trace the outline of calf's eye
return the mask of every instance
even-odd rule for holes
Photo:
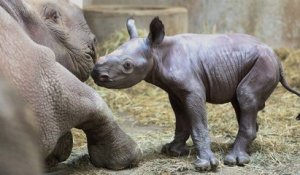
[[[123,69],[124,73],[131,73],[133,69],[134,66],[132,62],[130,61],[125,61],[123,64]]]
[[[126,68],[127,70],[132,68],[132,63],[127,61],[128,62],[125,62],[123,66],[124,66],[125,70]]]

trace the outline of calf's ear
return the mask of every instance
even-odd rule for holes
[[[149,27],[150,33],[149,31],[148,37],[147,39],[150,45],[156,45],[160,44],[163,40],[165,35],[164,26],[161,20],[157,17],[156,17],[151,21],[150,25],[150,29]]]
[[[300,112],[299,115],[295,118],[298,120],[300,120]]]
[[[127,28],[130,38],[131,39],[136,38],[138,37],[138,33],[135,25],[135,19],[134,21],[133,17],[131,17],[127,19],[127,23],[126,24]]]

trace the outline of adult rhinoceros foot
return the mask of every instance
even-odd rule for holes
[[[90,153],[90,159],[93,165],[97,167],[104,167],[109,169],[118,170],[119,170],[136,166],[141,158],[141,151],[136,143],[128,136],[124,133],[122,133],[120,137],[111,139],[118,139],[114,141],[110,139],[106,140],[103,140],[103,142],[92,143],[88,145],[89,155]]]
[[[90,157],[91,162],[94,166],[98,167],[102,167],[115,170],[118,170],[131,167],[136,166],[141,158],[141,151],[136,143],[120,128],[116,122],[107,117],[102,120],[98,127],[94,127],[89,129],[85,129],[84,132],[86,133],[88,144],[88,149]],[[88,124],[84,126],[92,125],[94,122]]]
[[[72,133],[69,131],[59,139],[54,149],[51,154],[47,157],[45,161],[46,165],[48,168],[52,167],[56,165],[60,162],[67,160],[67,159],[70,155],[72,150],[73,144],[73,140]]]

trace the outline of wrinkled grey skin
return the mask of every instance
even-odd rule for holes
[[[17,94],[7,82],[3,77],[0,77],[0,138],[1,142],[0,147],[0,175],[40,175],[42,172],[42,167],[37,136],[38,136],[38,131],[35,123],[36,119],[32,111],[30,111],[28,106],[26,106],[24,102]]]
[[[246,165],[250,160],[247,149],[250,143],[255,139],[258,128],[256,121],[258,111],[264,108],[265,102],[280,80],[285,88],[299,96],[300,95],[288,86],[283,76],[281,65],[271,48],[251,36],[242,34],[212,35],[183,34],[170,37],[164,37],[164,27],[160,19],[156,18],[150,23],[150,32],[147,39],[131,36],[137,36],[133,20],[129,18],[127,25],[131,40],[127,42],[111,53],[98,59],[92,73],[93,80],[100,86],[111,88],[128,88],[144,80],[161,88],[168,93],[170,102],[176,117],[176,127],[174,140],[163,147],[162,152],[175,156],[187,154],[186,141],[190,135],[197,150],[197,158],[195,165],[198,170],[208,170],[215,169],[218,165],[218,161],[211,149],[211,142],[208,130],[205,102],[220,104],[231,102],[235,110],[239,126],[239,130],[232,149],[225,157],[225,164],[232,165]]]
[[[24,19],[27,31],[31,38],[37,43],[48,47],[54,51],[57,61],[65,67],[82,81],[87,80],[93,67],[96,56],[95,49],[96,39],[94,34],[90,30],[85,20],[81,9],[67,0],[26,0],[32,10],[37,11],[36,15],[30,18],[39,18],[34,20]],[[39,27],[33,26],[32,22],[36,21],[37,20],[40,25]]]
[[[46,31],[49,30],[49,26],[45,26],[42,20],[36,10],[36,6],[31,5],[30,1],[11,0],[9,1],[0,1],[0,56],[1,74],[9,79],[18,92],[32,108],[37,117],[39,125],[40,143],[42,151],[42,156],[53,165],[61,161],[67,157],[71,148],[72,138],[69,133],[71,128],[76,128],[81,129],[86,133],[88,144],[88,149],[91,161],[96,167],[104,167],[112,169],[121,169],[137,163],[140,155],[140,151],[134,141],[120,129],[114,120],[111,111],[103,100],[94,90],[83,83],[68,70],[55,60],[61,51],[66,50],[61,45],[61,50],[57,47],[51,48],[50,46],[46,47],[40,44],[45,38],[45,43],[52,42],[52,39],[42,37],[48,36]],[[80,70],[80,66],[88,68],[84,60],[74,60],[74,65],[78,64],[75,68]],[[39,34],[37,38],[33,37],[32,33]],[[50,33],[54,39],[57,35],[54,33]]]
[[[25,0],[36,13],[29,18],[24,19],[25,23],[24,26],[27,32],[34,41],[50,48],[54,51],[56,60],[82,81],[86,81],[94,65],[93,63],[96,57],[95,48],[96,41],[94,34],[92,34],[84,18],[81,10],[75,5],[66,0]],[[73,144],[73,139],[70,131],[60,138],[52,154],[47,157],[46,162],[47,166],[52,166],[67,159],[71,153]],[[41,25],[37,26],[33,25],[32,23],[38,23]]]

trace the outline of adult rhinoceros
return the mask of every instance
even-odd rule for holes
[[[40,158],[38,141],[37,136],[37,128],[35,123],[36,121],[32,112],[11,86],[10,87],[7,80],[0,76],[0,138],[1,142],[0,147],[0,174],[7,175],[40,175],[42,171]]]
[[[67,158],[72,147],[70,129],[75,127],[81,129],[86,133],[88,142],[88,149],[91,161],[96,167],[105,167],[113,169],[120,169],[131,165],[137,162],[140,152],[135,142],[121,130],[114,120],[110,110],[100,96],[91,88],[81,82],[87,79],[90,72],[93,66],[94,50],[94,37],[87,25],[81,12],[78,8],[67,1],[5,0],[0,0],[0,65],[2,74],[10,79],[13,85],[25,100],[32,108],[38,118],[40,133],[40,139],[43,157],[47,159],[48,164],[53,165]]]

